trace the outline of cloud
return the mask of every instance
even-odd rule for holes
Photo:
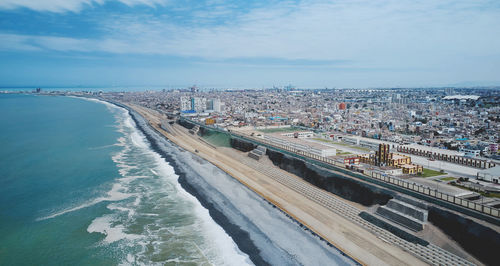
[[[403,0],[393,1],[315,1],[282,2],[251,8],[244,12],[228,4],[214,3],[219,8],[211,8],[202,12],[198,10],[185,11],[182,19],[187,20],[180,24],[168,15],[111,15],[100,22],[99,30],[104,32],[100,38],[80,39],[71,37],[4,34],[0,38],[6,42],[0,44],[0,49],[45,50],[60,52],[101,52],[119,54],[145,54],[203,58],[211,60],[224,60],[238,58],[275,58],[287,60],[301,60],[343,62],[360,62],[359,67],[408,67],[412,68],[440,66],[459,63],[460,59],[500,54],[500,27],[491,27],[500,24],[500,13],[497,7],[492,7],[485,1],[407,1]],[[142,4],[157,5],[164,2],[152,0],[120,0],[129,5]],[[68,1],[87,6],[101,1]]]
[[[35,11],[46,11],[58,13],[67,12],[80,12],[84,8],[96,4],[101,5],[108,0],[0,0],[0,9],[8,9],[26,8],[31,9]],[[147,5],[153,7],[159,5],[165,5],[166,0],[114,0],[130,6],[141,5]]]

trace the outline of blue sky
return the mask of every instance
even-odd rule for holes
[[[224,87],[257,88],[292,84],[299,87],[418,87],[459,85],[500,85],[500,1],[476,0],[472,1],[450,0],[429,1],[389,0],[350,0],[328,1],[324,0],[286,1],[165,0],[0,0],[0,86],[90,86],[94,87],[135,86],[175,87],[196,84],[203,87]]]

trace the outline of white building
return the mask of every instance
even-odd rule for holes
[[[221,99],[214,98],[212,99],[208,99],[206,102],[206,110],[207,110],[219,113],[223,111],[223,103],[219,100]]]
[[[463,152],[465,157],[471,157],[469,158],[479,157],[480,155],[480,150],[464,149],[460,149],[461,152]]]
[[[264,139],[265,139],[275,144],[280,145],[286,146],[297,150],[313,154],[319,156],[323,157],[334,156],[336,155],[336,149],[326,146],[319,144],[313,143],[307,144],[298,143],[299,139],[293,138],[291,139],[297,141],[290,141],[285,138],[275,137],[267,135],[264,135]]]
[[[194,110],[197,112],[203,112],[205,111],[207,106],[206,99],[207,98],[196,97],[192,98],[193,111]]]
[[[182,96],[180,99],[180,106],[181,111],[187,111],[192,110],[191,98],[186,96]]]
[[[480,171],[477,174],[477,179],[486,181],[496,183],[498,184],[500,179],[500,166],[496,166],[491,168]]]

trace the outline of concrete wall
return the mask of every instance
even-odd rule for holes
[[[233,138],[232,139],[231,137],[230,142],[231,147],[239,150],[243,152],[248,152],[256,148],[258,146],[249,142],[243,141],[239,139]]]
[[[490,228],[455,213],[433,206],[429,206],[429,212],[428,221],[442,230],[447,235],[454,240],[468,252],[473,255],[482,262],[488,265],[499,265],[500,237],[500,233]]]
[[[368,213],[363,211],[358,215],[362,218],[376,225],[377,226],[385,229],[399,237],[406,240],[416,244],[419,244],[425,246],[429,245],[429,242],[413,235],[401,229],[382,220]]]
[[[181,120],[183,119],[179,120],[178,119],[178,123],[182,126],[188,129],[192,129],[194,126],[194,124],[190,123],[185,120]]]
[[[415,219],[412,219],[397,210],[390,208],[386,206],[381,206],[377,209],[377,213],[384,217],[408,228],[415,231],[419,231],[423,230],[424,226],[423,223],[420,222]]]
[[[394,200],[389,201],[387,205],[387,207],[391,208],[402,213],[406,215],[408,215],[424,223],[427,221],[428,214],[426,210],[424,210],[420,209],[415,206],[396,200],[392,199]]]
[[[356,202],[366,206],[371,206],[375,204],[385,205],[395,194],[394,192],[376,187],[370,184],[363,183],[359,181],[341,176],[330,172],[309,163],[307,163],[299,159],[291,157],[275,151],[268,149],[267,154],[273,163],[281,168],[302,178],[306,181],[316,186],[348,200]]]

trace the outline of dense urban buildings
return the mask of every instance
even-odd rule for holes
[[[201,89],[195,86],[185,89],[118,93],[104,93],[103,97],[130,102],[157,110],[171,117],[185,116],[210,126],[244,132],[270,141],[287,143],[291,146],[339,161],[345,161],[347,166],[362,171],[375,167],[381,173],[399,176],[424,175],[427,169],[453,174],[454,178],[471,178],[477,176],[477,171],[498,165],[498,152],[500,125],[500,88],[418,88],[344,89],[297,89],[290,86],[279,88],[244,90]],[[382,144],[391,150],[381,159],[378,154]],[[463,164],[466,170],[457,170],[446,163]],[[293,134],[299,134],[294,139]]]
[[[419,144],[424,146],[452,150],[469,157],[485,156],[495,158],[498,151],[500,124],[500,93],[498,89],[484,88],[470,89],[448,88],[422,89],[335,89],[307,90],[290,88],[286,89],[226,90],[197,90],[187,89],[125,93],[112,93],[113,97],[126,99],[136,103],[172,114],[182,112],[195,114],[199,119],[214,118],[217,126],[268,126],[291,125],[328,133],[327,135],[333,139],[343,135],[364,137],[378,140],[395,142],[402,144]]]

